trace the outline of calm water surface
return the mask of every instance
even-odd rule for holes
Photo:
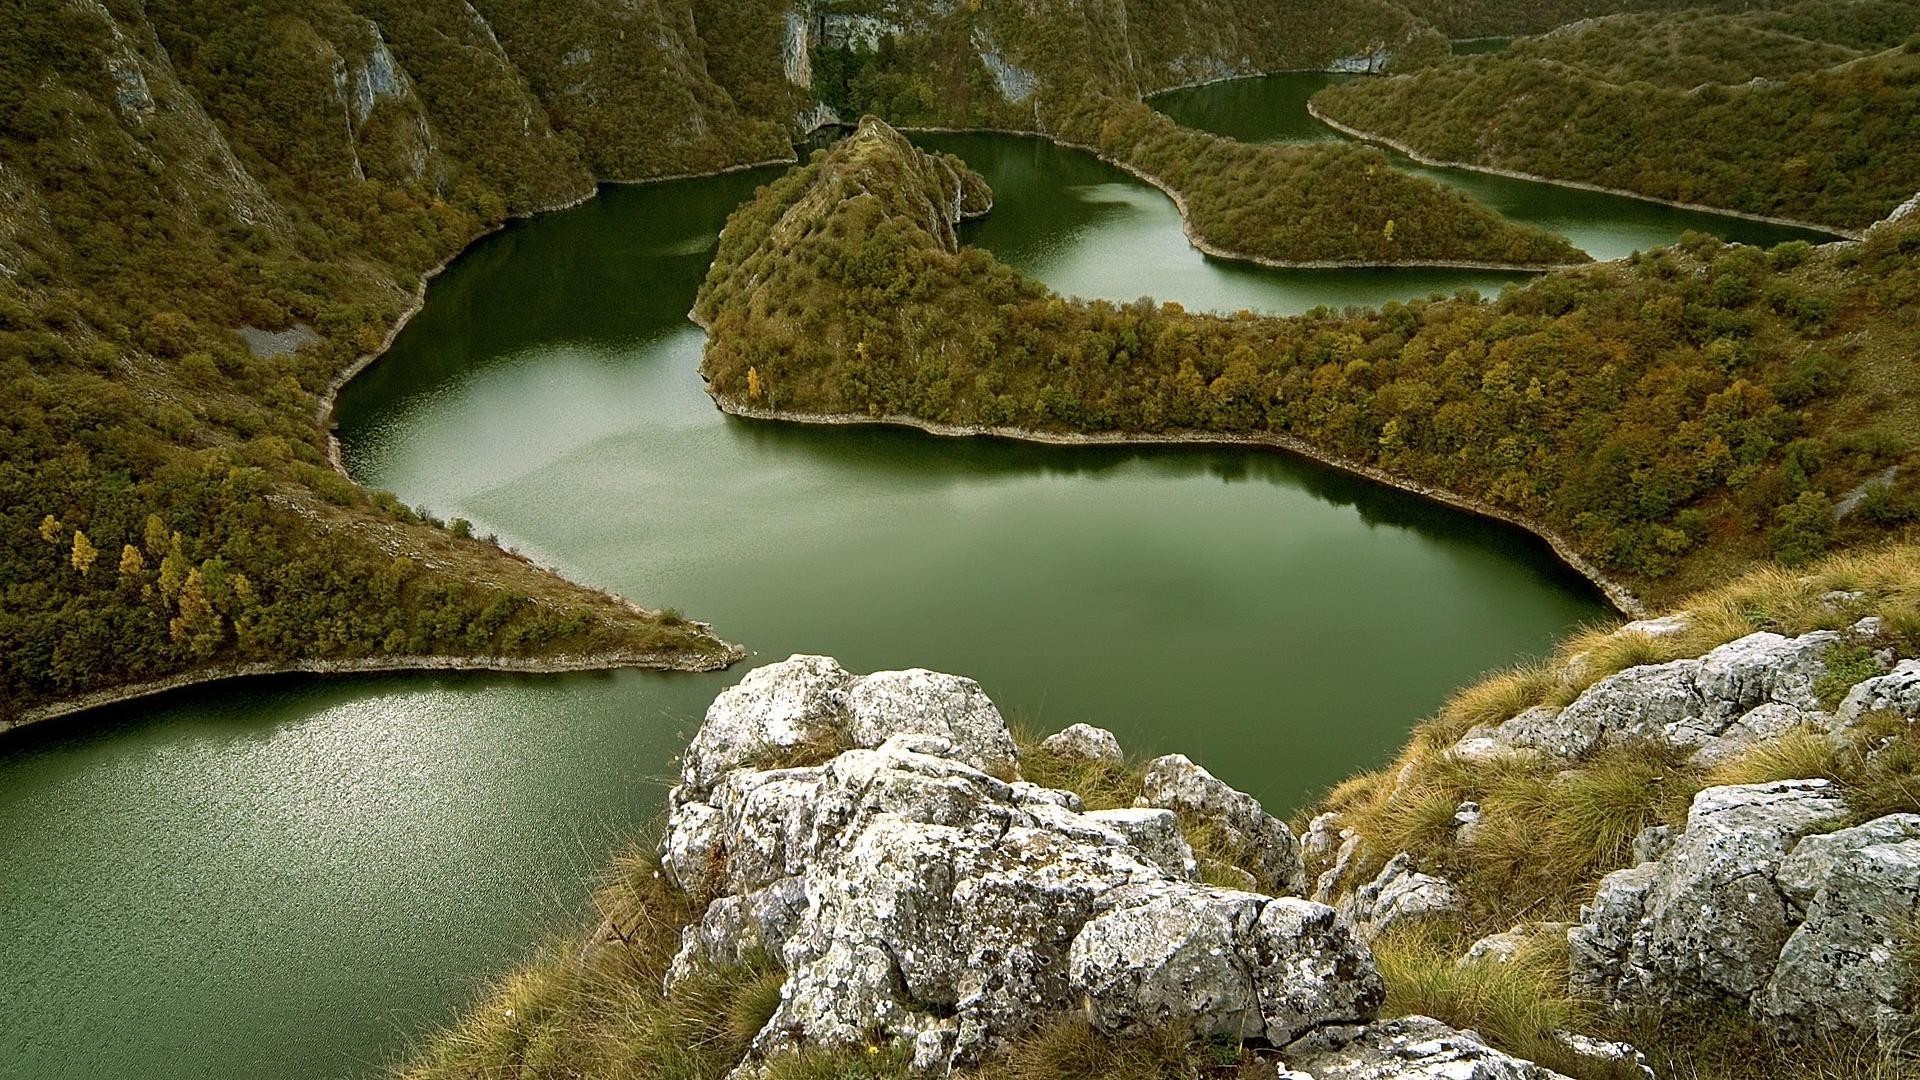
[[[1332,780],[1384,759],[1449,689],[1605,613],[1592,594],[1523,536],[1278,455],[1212,451],[1042,448],[878,430],[802,429],[730,421],[713,410],[696,377],[701,334],[683,320],[724,214],[771,172],[610,191],[590,205],[514,227],[480,245],[434,284],[429,306],[342,402],[342,431],[354,475],[449,517],[459,515],[581,578],[710,619],[764,662],[801,650],[834,653],[858,670],[921,664],[975,675],[1008,712],[1049,728],[1084,719],[1110,725],[1139,753],[1180,749],[1284,811]],[[713,675],[462,676],[260,681],[177,695],[16,734],[0,744],[0,1076],[327,1077],[369,1074],[578,913],[587,879],[624,837],[658,812],[671,757],[735,672]],[[1151,293],[1202,308],[1283,310],[1500,285],[1500,275],[1412,272],[1274,274],[1206,260],[1187,248],[1165,199],[1090,159],[1028,139],[939,139],[988,174],[1000,205],[968,238],[1068,292],[1125,299]]]
[[[1645,200],[1487,174],[1472,170],[1427,167],[1389,149],[1388,156],[1406,170],[1454,187],[1514,219],[1534,224],[1563,235],[1597,259],[1611,259],[1672,242],[1689,230],[1712,234],[1727,240],[1767,246],[1794,239],[1822,242],[1836,238],[1821,232],[1672,207]],[[1288,73],[1232,81],[1158,95],[1150,103],[1182,124],[1252,142],[1332,141],[1347,137],[1314,119],[1306,110],[1308,98],[1327,85],[1363,76],[1310,73]]]

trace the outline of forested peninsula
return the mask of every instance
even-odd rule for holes
[[[1405,73],[1330,87],[1312,99],[1316,112],[1341,126],[1400,145],[1423,158],[1589,184],[1666,200],[1857,231],[1882,218],[1920,189],[1920,163],[1909,150],[1920,138],[1920,36],[1915,35],[1915,8],[1902,0],[1810,0],[1761,10],[1612,15],[1522,39],[1498,54],[1441,59]]]
[[[1286,445],[1461,498],[1553,536],[1605,580],[1658,605],[1768,559],[1802,565],[1831,549],[1909,533],[1920,516],[1920,477],[1915,473],[1920,395],[1911,378],[1920,294],[1920,219],[1884,225],[1859,244],[1751,249],[1702,238],[1620,262],[1552,273],[1493,299],[1463,296],[1288,318],[1197,314],[1147,300],[1125,305],[1061,298],[954,238],[955,178],[925,169],[922,152],[882,122],[865,120],[856,135],[766,188],[731,218],[695,310],[711,333],[703,369],[721,406],[748,414],[835,421],[870,419],[1048,438],[1212,438]]]
[[[736,654],[704,627],[572,584],[387,494],[361,490],[330,463],[326,409],[343,378],[374,359],[421,297],[422,281],[472,240],[512,219],[588,199],[600,180],[635,181],[793,159],[792,140],[858,98],[886,97],[897,116],[928,125],[1046,131],[1153,175],[1183,203],[1194,236],[1214,250],[1279,262],[1454,262],[1540,265],[1581,259],[1566,242],[1394,169],[1369,148],[1262,149],[1179,129],[1138,102],[1142,94],[1183,82],[1286,67],[1321,67],[1410,38],[1421,20],[1397,4],[1347,0],[1315,19],[1256,4],[1118,4],[1069,19],[1010,5],[898,5],[879,15],[845,3],[796,8],[773,0],[660,0],[612,6],[593,0],[328,0],[299,6],[187,3],[41,5],[12,0],[0,49],[0,364],[4,364],[6,606],[0,613],[0,723],[9,724],[180,682],[258,670],[625,663],[706,668]]]

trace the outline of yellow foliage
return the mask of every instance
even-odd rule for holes
[[[86,575],[98,556],[98,552],[82,531],[75,530],[71,556],[71,563],[75,570],[82,575]]]

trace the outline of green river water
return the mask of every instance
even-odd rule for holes
[[[608,190],[586,206],[516,225],[478,244],[433,285],[428,306],[340,403],[341,434],[353,475],[446,517],[459,516],[579,578],[700,617],[756,652],[748,664],[720,675],[432,676],[258,680],[189,691],[25,730],[0,742],[0,1076],[324,1078],[372,1073],[579,914],[589,876],[660,807],[671,760],[714,694],[752,666],[799,651],[832,653],[856,670],[919,665],[974,675],[1009,714],[1043,727],[1096,721],[1141,753],[1182,750],[1283,813],[1329,783],[1390,756],[1413,721],[1478,672],[1542,650],[1574,625],[1608,616],[1594,593],[1528,536],[1278,454],[1198,449],[1049,448],[876,429],[810,429],[732,421],[713,410],[696,377],[702,334],[683,319],[725,214],[774,171]],[[1066,292],[1122,299],[1151,294],[1199,308],[1290,311],[1502,284],[1503,275],[1438,271],[1272,272],[1204,259],[1187,246],[1165,197],[1088,157],[1025,138],[956,136],[927,141],[963,155],[988,177],[999,202],[965,237]],[[1734,238],[1784,239],[1782,231],[1589,194],[1520,184],[1503,209],[1555,226],[1602,255],[1705,227]],[[1257,138],[1323,135],[1298,114],[1310,76],[1185,91],[1164,106],[1191,122]]]

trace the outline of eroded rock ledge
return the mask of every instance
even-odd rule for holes
[[[1018,751],[997,709],[972,680],[921,670],[854,676],[826,657],[799,656],[755,671],[715,701],[682,764],[662,848],[663,874],[699,901],[703,914],[684,930],[668,988],[702,969],[766,957],[785,973],[778,1006],[735,1075],[752,1075],[761,1061],[802,1048],[910,1047],[915,1070],[935,1074],[978,1063],[1011,1040],[1066,1012],[1081,1011],[1096,1030],[1116,1035],[1165,1026],[1258,1047],[1289,1077],[1446,1077],[1464,1080],[1544,1080],[1559,1075],[1489,1048],[1476,1036],[1420,1017],[1381,1022],[1384,987],[1371,952],[1335,908],[1303,898],[1304,876],[1295,836],[1254,801],[1177,754],[1147,763],[1139,806],[1088,812],[1079,795],[1020,780]],[[1198,882],[1188,829],[1231,835],[1248,888],[1229,888]],[[1110,761],[1118,743],[1099,729],[1077,729],[1047,749]]]

